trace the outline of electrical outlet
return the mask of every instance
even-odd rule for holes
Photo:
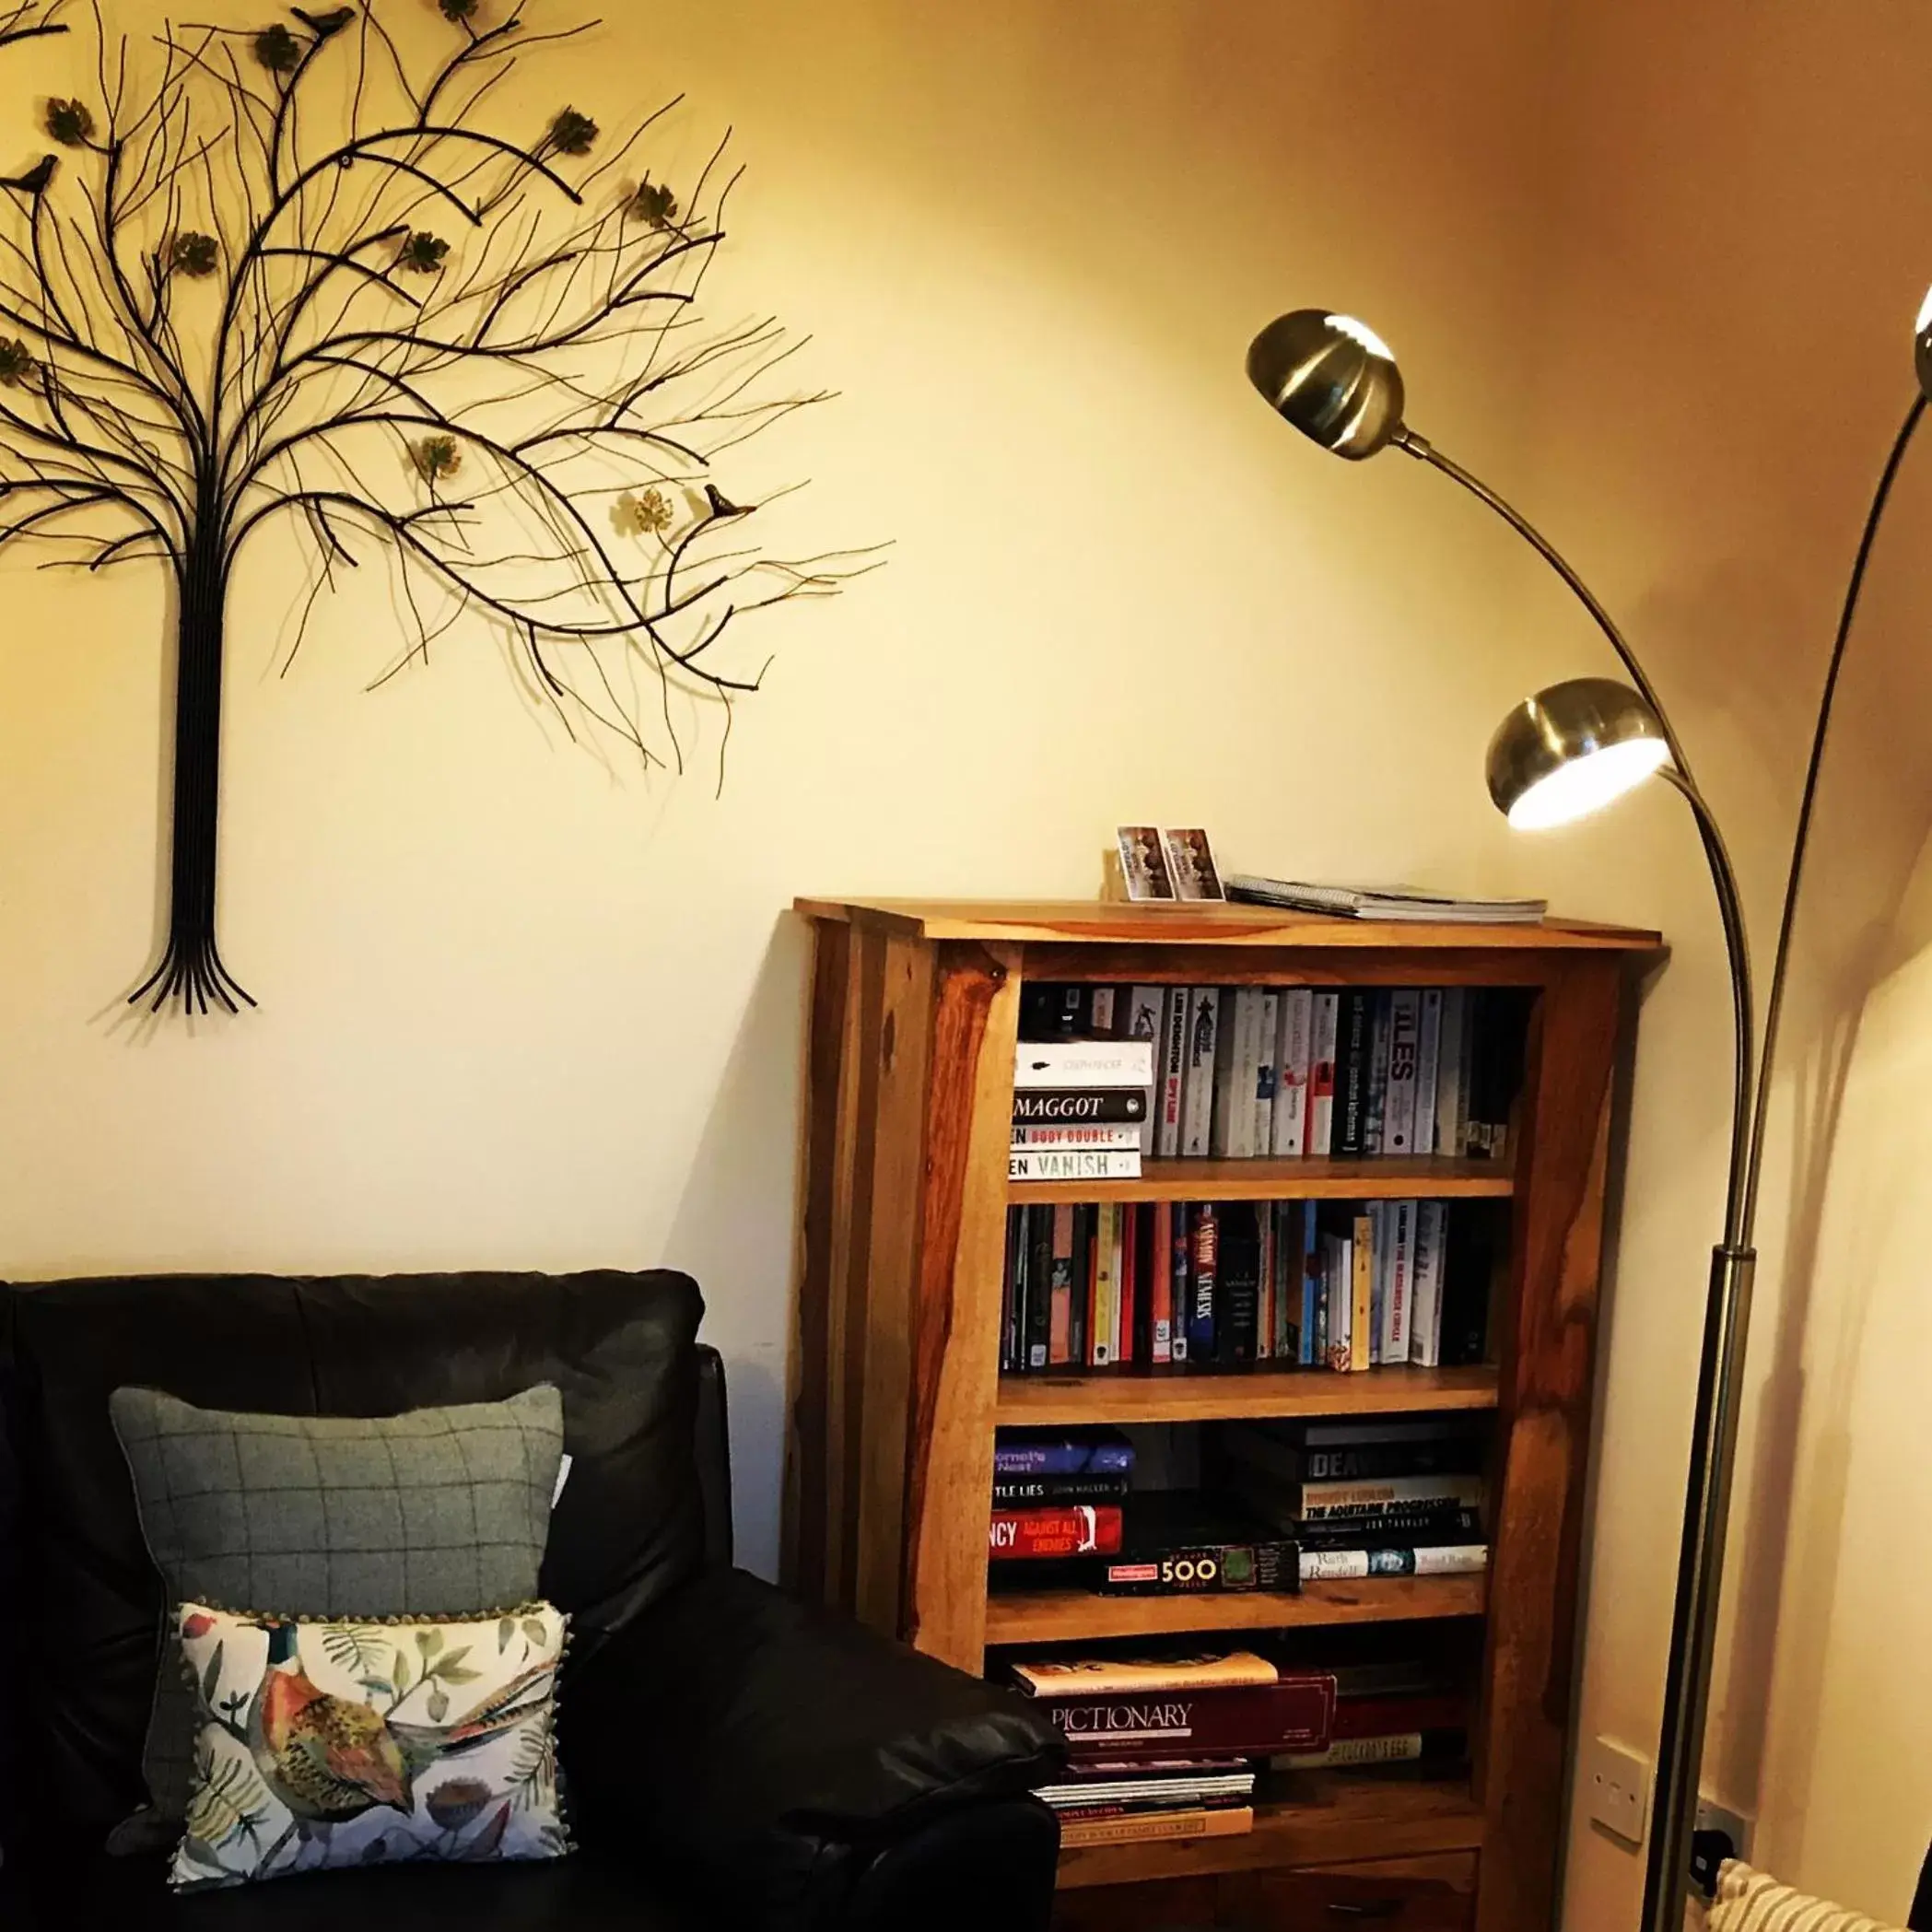
[[[1751,1854],[1753,1820],[1749,1816],[1706,1795],[1701,1795],[1695,1817],[1695,1831],[1720,1833],[1729,1841],[1726,1856],[1748,1859]]]
[[[1726,1806],[1705,1795],[1701,1795],[1695,1816],[1692,1849],[1691,1874],[1694,1888],[1707,1901],[1715,1898],[1718,1873],[1725,1862],[1730,1859],[1750,1857],[1752,1821],[1749,1816]]]
[[[1588,1816],[1607,1831],[1634,1846],[1645,1841],[1652,1767],[1649,1760],[1608,1738],[1598,1737],[1591,1747],[1584,1768],[1588,1788]]]

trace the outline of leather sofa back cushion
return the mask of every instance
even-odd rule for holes
[[[164,1589],[143,1540],[132,1481],[108,1412],[116,1387],[154,1387],[201,1407],[304,1415],[386,1416],[426,1407],[501,1400],[543,1381],[561,1390],[571,1472],[552,1516],[541,1594],[572,1617],[577,1659],[697,1573],[702,1563],[702,1516],[692,1442],[697,1388],[693,1343],[703,1307],[696,1283],[681,1273],[610,1271],[565,1276],[486,1274],[293,1280],[263,1276],[176,1276],[0,1286],[0,1403],[18,1472],[19,1546],[0,1563],[22,1583],[16,1653],[36,1659],[20,1706],[7,1711],[25,1801],[50,1821],[100,1833],[143,1801],[140,1753],[155,1685]]]

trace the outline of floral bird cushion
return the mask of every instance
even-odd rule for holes
[[[546,1603],[478,1619],[372,1622],[234,1614],[189,1601],[177,1612],[181,1657],[194,1693],[197,1727],[185,1833],[174,1856],[170,1882],[181,1891],[227,1886],[326,1868],[416,1861],[473,1862],[559,1858],[571,1849],[556,1772],[554,1710],[568,1619]]]

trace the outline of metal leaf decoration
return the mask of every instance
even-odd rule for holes
[[[613,732],[649,764],[684,768],[672,691],[730,703],[759,687],[764,662],[738,657],[746,621],[765,608],[834,591],[869,562],[852,551],[790,559],[767,555],[714,468],[752,434],[819,396],[775,390],[770,377],[793,346],[773,321],[708,330],[697,300],[734,180],[721,144],[679,200],[642,165],[662,109],[609,132],[579,106],[535,112],[514,71],[527,55],[575,40],[593,24],[544,14],[551,0],[441,0],[433,56],[416,64],[387,16],[406,0],[364,0],[245,28],[173,27],[115,45],[93,13],[99,93],[46,103],[41,123],[59,150],[0,185],[0,219],[14,226],[0,260],[0,546],[32,537],[88,570],[158,564],[175,589],[172,834],[166,945],[133,1000],[201,1013],[253,1003],[221,955],[216,927],[222,688],[230,573],[261,530],[292,519],[313,559],[290,654],[337,572],[387,555],[404,642],[386,677],[428,661],[438,638],[465,617],[498,628],[533,696],[571,732]],[[67,30],[61,0],[0,1],[0,44]],[[673,526],[673,502],[705,506]]]

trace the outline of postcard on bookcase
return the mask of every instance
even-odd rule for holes
[[[1161,834],[1176,896],[1182,901],[1223,901],[1225,896],[1207,833],[1201,828],[1165,828]]]
[[[1177,896],[1158,827],[1125,825],[1117,828],[1117,841],[1123,882],[1130,903],[1173,903]]]

